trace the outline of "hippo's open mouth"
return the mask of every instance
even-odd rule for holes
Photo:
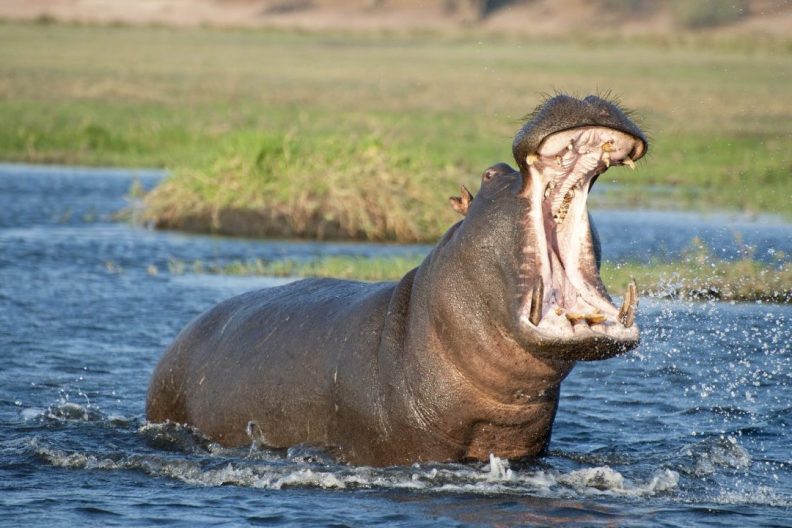
[[[635,285],[631,283],[620,309],[613,304],[600,278],[595,258],[586,203],[591,186],[598,176],[614,164],[631,166],[645,153],[645,142],[621,131],[605,127],[587,126],[554,133],[543,140],[536,152],[527,156],[526,162],[531,178],[524,191],[531,204],[528,221],[534,228],[537,248],[532,253],[541,270],[541,278],[525,294],[520,313],[520,325],[530,333],[530,340],[543,347],[579,344],[585,340],[595,344],[591,349],[591,359],[613,355],[614,348],[625,351],[637,345],[639,332],[634,322],[637,301]]]

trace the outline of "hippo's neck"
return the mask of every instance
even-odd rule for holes
[[[452,229],[419,268],[406,276],[396,287],[383,334],[380,357],[392,379],[382,379],[384,396],[389,408],[400,408],[399,417],[392,422],[416,435],[433,436],[437,450],[431,454],[435,459],[452,458],[486,459],[491,452],[499,456],[515,457],[536,455],[546,448],[557,406],[560,383],[573,367],[572,363],[537,358],[519,346],[505,331],[503,325],[487,316],[491,312],[479,293],[459,286],[467,283],[464,269],[446,262],[457,262]]]

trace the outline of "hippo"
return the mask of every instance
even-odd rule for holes
[[[484,171],[475,197],[463,186],[461,196],[450,198],[451,206],[464,216],[445,233],[421,264],[397,282],[368,283],[333,279],[309,279],[239,295],[208,310],[184,327],[156,366],[148,390],[146,410],[148,421],[188,424],[223,446],[262,446],[278,450],[299,444],[320,447],[343,463],[382,466],[431,461],[483,461],[491,455],[511,459],[539,456],[547,450],[559,401],[560,385],[577,361],[601,360],[623,354],[640,343],[635,318],[638,301],[634,281],[629,284],[620,307],[615,306],[600,277],[601,248],[585,202],[596,178],[614,164],[633,166],[648,150],[647,138],[624,110],[605,97],[556,95],[540,104],[517,133],[512,148],[518,169],[501,162]]]

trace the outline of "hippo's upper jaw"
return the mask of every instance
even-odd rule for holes
[[[591,186],[599,175],[613,165],[635,166],[633,162],[643,156],[646,150],[646,141],[634,125],[614,105],[598,99],[600,116],[612,117],[618,113],[616,124],[603,119],[605,126],[583,119],[584,126],[564,129],[546,136],[521,160],[522,184],[520,194],[530,203],[523,221],[527,232],[524,267],[531,269],[516,311],[518,330],[522,341],[540,356],[573,358],[577,360],[601,359],[622,353],[637,346],[640,332],[634,322],[637,301],[635,284],[631,283],[620,309],[613,304],[600,278],[586,203]]]

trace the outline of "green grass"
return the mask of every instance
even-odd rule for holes
[[[612,89],[636,114],[653,139],[648,156],[634,173],[621,169],[610,170],[600,181],[616,181],[623,186],[601,198],[604,205],[651,207],[659,204],[652,186],[662,186],[665,206],[739,209],[792,215],[792,139],[788,133],[792,109],[792,41],[760,39],[723,40],[696,38],[534,40],[507,36],[406,34],[369,34],[48,25],[3,23],[0,32],[0,159],[50,163],[166,167],[173,176],[148,197],[148,219],[162,226],[230,234],[432,241],[456,218],[446,201],[463,182],[475,191],[480,171],[499,160],[511,161],[510,143],[522,117],[541,100],[540,94],[560,89],[577,95]]]
[[[635,278],[641,294],[657,297],[691,299],[715,299],[727,301],[761,301],[792,304],[792,263],[787,261],[774,264],[760,263],[748,257],[733,261],[712,260],[706,252],[699,252],[676,262],[642,264],[638,263],[615,264],[605,261],[601,273],[608,290],[618,295],[625,291],[629,281]],[[398,280],[407,272],[421,263],[422,256],[373,258],[353,257],[327,257],[314,260],[254,260],[217,263],[198,261],[190,262],[171,260],[168,267],[170,274],[182,274],[188,272],[243,276],[310,277],[328,277],[372,281]]]

